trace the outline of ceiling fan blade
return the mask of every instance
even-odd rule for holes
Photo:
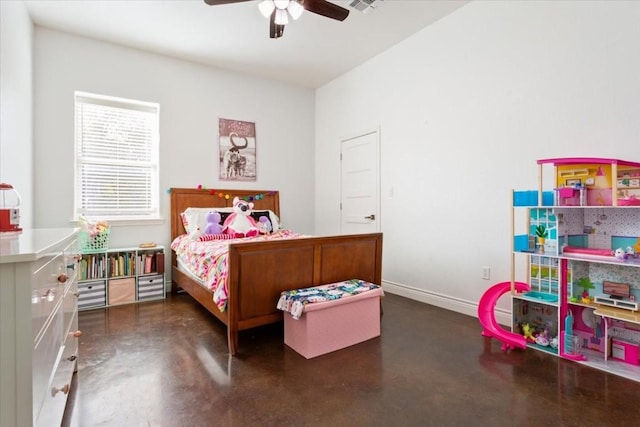
[[[204,0],[205,3],[209,5],[219,5],[244,2],[251,0]]]
[[[314,13],[333,19],[341,21],[345,20],[349,14],[349,10],[325,0],[300,0],[299,3],[302,4],[304,8],[310,12]]]
[[[284,29],[285,25],[280,25],[275,23],[275,19],[276,11],[274,10],[271,15],[270,18],[270,38],[274,39],[279,38],[283,36]]]

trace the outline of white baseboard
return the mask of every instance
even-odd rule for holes
[[[394,294],[456,312],[477,318],[478,302],[465,300],[404,285],[383,280],[382,284],[384,292]],[[511,327],[511,312],[497,307],[495,311],[496,320],[499,324],[507,327]]]

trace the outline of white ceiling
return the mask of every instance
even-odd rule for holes
[[[283,38],[269,39],[269,22],[258,11],[258,1],[212,6],[205,4],[203,0],[33,0],[25,2],[32,19],[37,25],[230,70],[285,81],[309,88],[318,88],[469,2],[460,0],[383,0],[372,13],[366,14],[349,7],[350,1],[331,1],[351,10],[347,19],[341,22],[307,12],[299,19],[286,26]]]

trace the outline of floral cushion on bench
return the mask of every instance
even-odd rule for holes
[[[329,301],[360,294],[375,289],[379,289],[380,285],[373,284],[359,279],[352,279],[345,281],[331,284],[293,290],[282,292],[279,300],[277,304],[277,308],[284,311],[289,312],[294,319],[299,319],[303,312],[306,305],[313,303]]]

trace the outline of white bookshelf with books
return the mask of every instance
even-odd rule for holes
[[[165,258],[164,247],[160,246],[149,248],[134,247],[128,248],[114,248],[92,253],[83,254],[79,264],[79,280],[78,285],[79,297],[78,304],[79,310],[85,310],[165,298]]]

